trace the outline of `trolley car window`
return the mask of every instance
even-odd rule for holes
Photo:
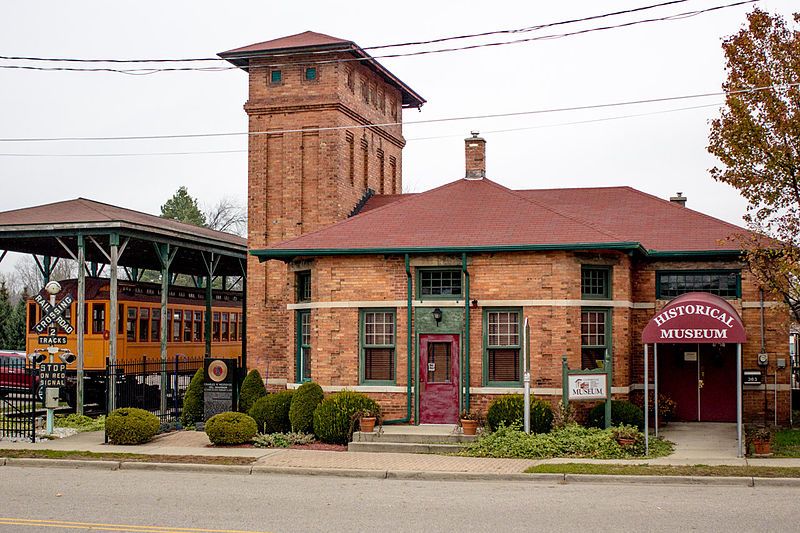
[[[118,305],[117,322],[117,331],[120,336],[125,332],[125,316],[123,303]]]
[[[126,335],[127,341],[132,342],[136,342],[136,326],[138,314],[138,309],[134,307],[129,307],[128,309],[126,329]]]
[[[172,324],[172,342],[181,342],[181,319],[182,315],[181,311],[171,310]]]
[[[213,341],[220,341],[220,312],[213,312],[213,328],[212,337]]]
[[[184,311],[183,339],[186,343],[192,341],[192,311]]]
[[[152,309],[151,326],[151,338],[153,342],[160,342],[161,320],[161,313],[159,309]]]
[[[194,311],[194,323],[193,340],[196,342],[202,342],[203,320],[203,311]]]
[[[141,308],[139,311],[139,342],[148,342],[149,340],[148,336],[149,332],[149,324],[150,308]]]
[[[230,341],[236,341],[238,337],[238,313],[231,313],[231,324]]]
[[[229,341],[229,313],[222,313],[221,332],[221,341]]]
[[[37,312],[38,306],[34,303],[30,303],[28,309],[28,327],[29,331],[33,332],[35,326],[38,322],[37,316]]]
[[[92,334],[102,334],[105,329],[105,304],[101,303],[93,303],[92,306]]]

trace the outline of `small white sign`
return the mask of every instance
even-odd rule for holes
[[[432,363],[428,363],[428,372],[435,372],[436,364],[431,362]]]
[[[589,400],[606,399],[607,395],[607,374],[572,374],[568,376],[569,400]]]
[[[696,351],[691,351],[693,352],[684,352],[684,361],[697,361],[697,359],[698,355]]]

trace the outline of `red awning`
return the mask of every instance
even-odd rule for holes
[[[746,333],[741,318],[735,309],[726,300],[713,294],[701,292],[690,292],[677,297],[672,300],[652,318],[643,331],[642,336],[643,343],[685,343],[689,344],[704,343],[746,343]]]

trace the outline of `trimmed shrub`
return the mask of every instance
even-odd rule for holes
[[[308,382],[301,385],[296,391],[292,399],[289,413],[289,417],[292,431],[302,433],[312,433],[314,429],[314,413],[316,409],[323,400],[324,396],[322,388],[316,382]]]
[[[258,430],[255,420],[246,414],[235,412],[224,412],[216,415],[210,418],[205,424],[205,431],[212,443],[216,445],[235,445],[249,443],[258,432]]]
[[[502,425],[508,427],[516,424],[523,428],[524,406],[524,396],[519,394],[512,394],[500,396],[490,403],[487,415],[487,423],[491,431],[494,431]],[[530,416],[531,432],[536,433],[547,433],[551,431],[553,422],[553,410],[547,402],[530,397]]]
[[[123,445],[140,444],[150,441],[159,430],[160,422],[157,416],[145,410],[136,408],[120,408],[111,412],[106,418],[105,429],[110,443]]]
[[[243,381],[241,386],[239,398],[239,411],[243,413],[247,413],[258,399],[265,397],[267,393],[262,377],[257,369],[252,369],[247,375]]]
[[[633,426],[642,431],[644,427],[644,417],[642,409],[628,401],[620,400],[612,400],[611,405],[611,422],[612,426],[618,426],[622,425]],[[590,427],[605,428],[605,405],[602,401],[592,409],[589,413],[586,426]]]
[[[365,409],[378,410],[379,406],[375,401],[364,394],[346,390],[331,395],[324,399],[313,413],[313,426],[315,435],[323,442],[339,444],[346,444],[352,436],[353,422],[353,415],[358,411]]]
[[[191,426],[203,421],[204,415],[204,407],[203,403],[204,397],[204,370],[201,366],[197,371],[191,380],[189,385],[186,390],[183,401],[183,409],[181,417],[181,423],[184,427]]]
[[[261,434],[257,435],[253,440],[253,445],[258,448],[288,448],[295,445],[305,445],[313,443],[315,439],[313,435],[289,432],[289,433],[279,433]]]
[[[290,406],[293,398],[294,390],[287,390],[272,394],[258,399],[248,412],[248,415],[256,421],[259,432],[267,434],[274,433],[287,433],[291,431],[291,425],[289,417]]]

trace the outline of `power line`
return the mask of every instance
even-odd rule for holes
[[[403,125],[424,124],[521,116],[607,108],[684,100],[717,96],[725,96],[759,92],[769,90],[783,90],[789,87],[800,86],[800,82],[791,84],[773,85],[730,91],[720,91],[654,98],[585,105],[488,114],[448,117],[401,122],[392,122],[373,124],[355,124],[325,127],[274,130],[251,132],[232,132],[158,135],[70,137],[26,138],[0,138],[0,142],[40,142],[85,141],[157,140],[184,138],[199,138],[268,135],[272,135],[292,133],[303,133],[352,129],[362,129]]]
[[[699,10],[690,11],[667,16],[640,20],[605,26],[584,29],[571,32],[504,41],[402,53],[387,54],[374,56],[342,58],[312,61],[300,61],[259,65],[268,68],[300,65],[341,63],[371,61],[376,59],[405,57],[437,54],[524,43],[545,40],[552,40],[601,31],[624,28],[649,23],[684,19],[715,11],[758,2],[760,0],[740,0],[740,1]],[[48,71],[97,72],[109,72],[133,75],[148,75],[162,72],[183,71],[203,71],[207,72],[231,70],[238,68],[234,66],[208,67],[186,67],[140,68],[120,69],[108,67],[43,67],[24,65],[0,65],[0,69],[16,69]],[[326,54],[334,53],[334,50],[326,50]]]
[[[481,134],[507,133],[512,132],[559,127],[602,122],[664,114],[720,106],[720,103],[700,105],[633,114],[622,115],[583,120],[514,128],[491,130],[483,130]],[[109,153],[58,154],[28,153],[0,153],[0,157],[115,157],[148,156],[200,155],[213,154],[247,153],[248,149],[235,149],[231,150],[212,150],[172,152]],[[463,137],[463,134],[453,134],[425,137],[414,137],[405,139],[409,142]]]
[[[360,48],[364,50],[371,50],[430,44],[503,34],[510,34],[534,31],[546,28],[583,22],[649,10],[676,4],[685,3],[690,0],[673,0],[669,1],[640,7],[584,17],[514,29],[495,30],[485,32],[444,37],[432,39],[371,46]],[[104,63],[150,63],[193,62],[225,61],[218,57],[183,58],[141,59],[89,59],[67,58],[53,58],[18,56],[0,56],[0,60],[15,60],[55,62]],[[352,50],[348,46],[338,49],[331,49],[323,51],[312,51],[307,54],[328,54],[334,52],[346,52]],[[274,54],[278,57],[292,54]],[[247,56],[230,56],[234,59]]]

